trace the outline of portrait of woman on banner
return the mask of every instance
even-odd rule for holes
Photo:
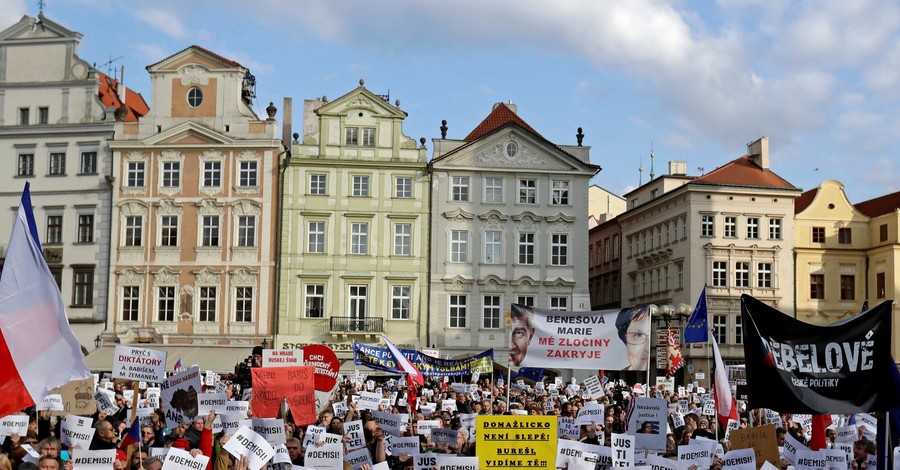
[[[620,311],[615,323],[619,338],[625,343],[626,351],[629,367],[624,370],[641,371],[647,370],[650,358],[650,331],[651,321],[649,307],[627,308]]]

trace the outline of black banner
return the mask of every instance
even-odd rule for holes
[[[826,326],[811,325],[795,319],[748,295],[742,295],[742,317],[745,334],[744,347],[749,408],[769,408],[778,412],[809,414],[831,414],[885,411],[900,402],[900,395],[896,394],[889,377],[890,369],[896,367],[891,356],[891,302],[887,301],[872,309],[848,320]]]

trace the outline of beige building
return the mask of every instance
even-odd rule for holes
[[[398,346],[420,349],[428,346],[425,340],[428,310],[429,175],[426,169],[426,148],[403,134],[402,125],[408,114],[399,108],[399,102],[390,105],[386,96],[373,93],[361,85],[336,100],[307,100],[304,107],[304,129],[301,143],[296,141],[284,174],[284,202],[282,225],[280,301],[276,348],[300,348],[311,343],[328,345],[344,360],[352,359],[352,343],[383,344],[382,333]]]
[[[589,228],[593,228],[602,223],[612,219],[625,211],[627,207],[625,199],[597,185],[591,184],[588,189]]]
[[[246,67],[202,48],[192,46],[148,67],[152,82],[152,110],[137,123],[118,123],[115,140],[109,144],[113,151],[113,216],[110,276],[109,317],[103,343],[152,343],[156,349],[169,350],[169,367],[181,357],[185,366],[196,362],[215,370],[231,370],[237,360],[245,358],[253,345],[272,341],[274,329],[276,233],[279,188],[278,163],[283,148],[276,136],[275,108],[270,104],[267,119],[260,119],[252,109],[253,79]],[[105,364],[106,358],[99,353],[97,363]]]

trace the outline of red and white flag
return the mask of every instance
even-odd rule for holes
[[[64,385],[72,380],[90,378],[91,374],[85,363],[81,347],[70,328],[59,289],[44,259],[33,214],[29,188],[30,184],[26,184],[13,226],[0,283],[0,398],[0,417],[12,414],[42,401],[51,389]]]
[[[737,405],[732,393],[728,379],[728,373],[723,361],[716,341],[714,335],[710,335],[710,340],[713,349],[714,363],[714,398],[716,405],[718,419],[724,429],[727,424],[729,419],[738,420]]]
[[[677,329],[673,327],[668,327],[667,350],[667,363],[666,376],[669,377],[673,376],[678,370],[684,366],[684,360],[677,338],[676,333]]]
[[[409,378],[419,386],[424,386],[424,378],[420,371],[412,364],[386,336],[382,335],[384,341],[394,357],[395,362],[400,369],[408,374]]]

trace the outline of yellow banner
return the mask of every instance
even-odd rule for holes
[[[479,468],[483,470],[519,470],[523,468],[536,469],[551,469],[555,467],[557,447],[557,416],[551,416],[483,415],[477,417],[477,452],[479,460]]]

